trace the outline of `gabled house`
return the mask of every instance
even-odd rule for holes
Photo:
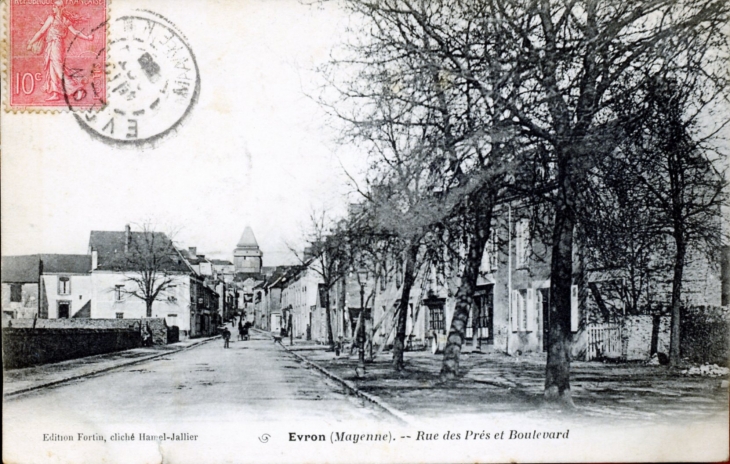
[[[7,318],[30,318],[37,317],[43,319],[89,318],[92,298],[91,279],[91,255],[52,254],[42,254],[38,255],[12,256],[2,257],[3,315]]]
[[[254,288],[254,315],[255,327],[276,333],[281,333],[282,329],[287,330],[288,324],[288,318],[291,308],[284,312],[283,297],[283,291],[287,286],[291,278],[296,275],[302,270],[302,266],[279,266],[274,268],[265,268],[269,273],[264,281],[259,282]]]
[[[89,243],[89,253],[91,257],[91,273],[92,289],[91,318],[133,318],[156,317],[165,319],[168,326],[175,326],[179,328],[181,338],[201,336],[206,334],[201,328],[207,328],[212,324],[206,324],[198,310],[205,305],[205,294],[200,289],[201,283],[165,234],[158,232],[133,232],[128,225],[124,231],[91,231]],[[140,278],[145,270],[142,265],[137,265],[134,254],[142,252],[133,248],[140,243],[154,243],[156,249],[165,250],[158,258],[155,271],[157,278],[169,278],[169,285],[158,295],[151,308],[152,313],[148,317],[145,301],[133,295],[140,292],[139,284],[134,280]]]
[[[47,304],[47,318],[51,319],[76,318],[91,318],[92,289],[91,280],[91,255],[42,254],[41,256],[43,287],[43,298]]]

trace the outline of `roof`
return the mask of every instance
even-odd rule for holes
[[[85,274],[90,273],[92,262],[90,255],[64,254],[41,254],[40,257],[43,264],[43,273],[62,273]]]
[[[88,274],[91,270],[91,255],[67,254],[35,254],[33,255],[5,256],[2,259],[2,282],[7,283],[21,283],[38,282],[41,263],[42,260],[42,270],[43,274],[57,274],[61,273],[76,274]]]
[[[39,255],[22,255],[18,256],[3,256],[1,262],[1,279],[3,283],[25,283],[38,282],[40,274],[40,260]]]
[[[182,257],[192,265],[196,265],[201,263],[210,262],[204,255],[195,254],[191,253],[188,249],[179,249],[179,252]]]
[[[166,255],[160,269],[171,272],[190,272],[178,253],[181,251],[175,248],[171,240],[163,232],[129,232],[129,237],[125,231],[90,231],[89,248],[98,253],[97,270],[132,271],[138,268],[134,260],[142,254],[148,254],[161,253]],[[125,252],[125,245],[128,236],[130,246]]]
[[[217,265],[233,265],[233,263],[227,260],[213,259],[211,259],[212,264]]]
[[[300,273],[306,268],[302,265],[290,265],[288,266],[278,266],[275,272],[271,275],[266,284],[267,287],[283,287],[285,286]]]
[[[259,246],[252,230],[250,226],[246,226],[246,227],[236,247],[243,248],[258,248]]]

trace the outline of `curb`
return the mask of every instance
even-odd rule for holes
[[[140,363],[161,357],[167,355],[173,354],[199,346],[213,340],[218,336],[214,336],[196,343],[174,350],[148,356],[148,357],[139,358],[112,366],[62,379],[36,385],[7,393],[3,393],[3,398],[8,398],[32,391],[58,385],[68,382],[92,376],[110,371],[115,369]]]
[[[280,343],[277,344],[301,361],[319,371],[326,376],[344,386],[357,396],[367,400],[375,404],[402,422],[406,425],[413,425],[413,420],[404,413],[396,409],[389,405],[381,399],[375,396],[362,391],[353,383],[344,379],[333,373],[316,363],[308,359]]]

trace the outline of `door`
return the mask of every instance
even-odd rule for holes
[[[483,339],[488,345],[492,345],[494,342],[493,317],[494,308],[493,301],[493,293],[494,285],[490,284],[484,288],[480,289],[475,292],[475,304],[477,311],[474,311],[473,314],[479,314],[477,319],[472,318],[471,326],[477,328],[477,335],[476,346],[480,345]]]
[[[70,314],[70,305],[71,307],[70,301],[59,301],[58,304],[58,318],[69,318]]]

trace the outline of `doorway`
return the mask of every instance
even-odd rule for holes
[[[485,341],[487,345],[494,345],[494,334],[493,325],[494,314],[493,293],[494,285],[490,284],[483,287],[478,287],[475,293],[474,303],[475,307],[471,315],[467,330],[467,338],[477,336],[476,346],[481,346],[481,341]],[[475,319],[474,315],[478,315]]]
[[[71,304],[70,301],[59,301],[58,304],[58,318],[69,318],[70,314],[70,308]]]

